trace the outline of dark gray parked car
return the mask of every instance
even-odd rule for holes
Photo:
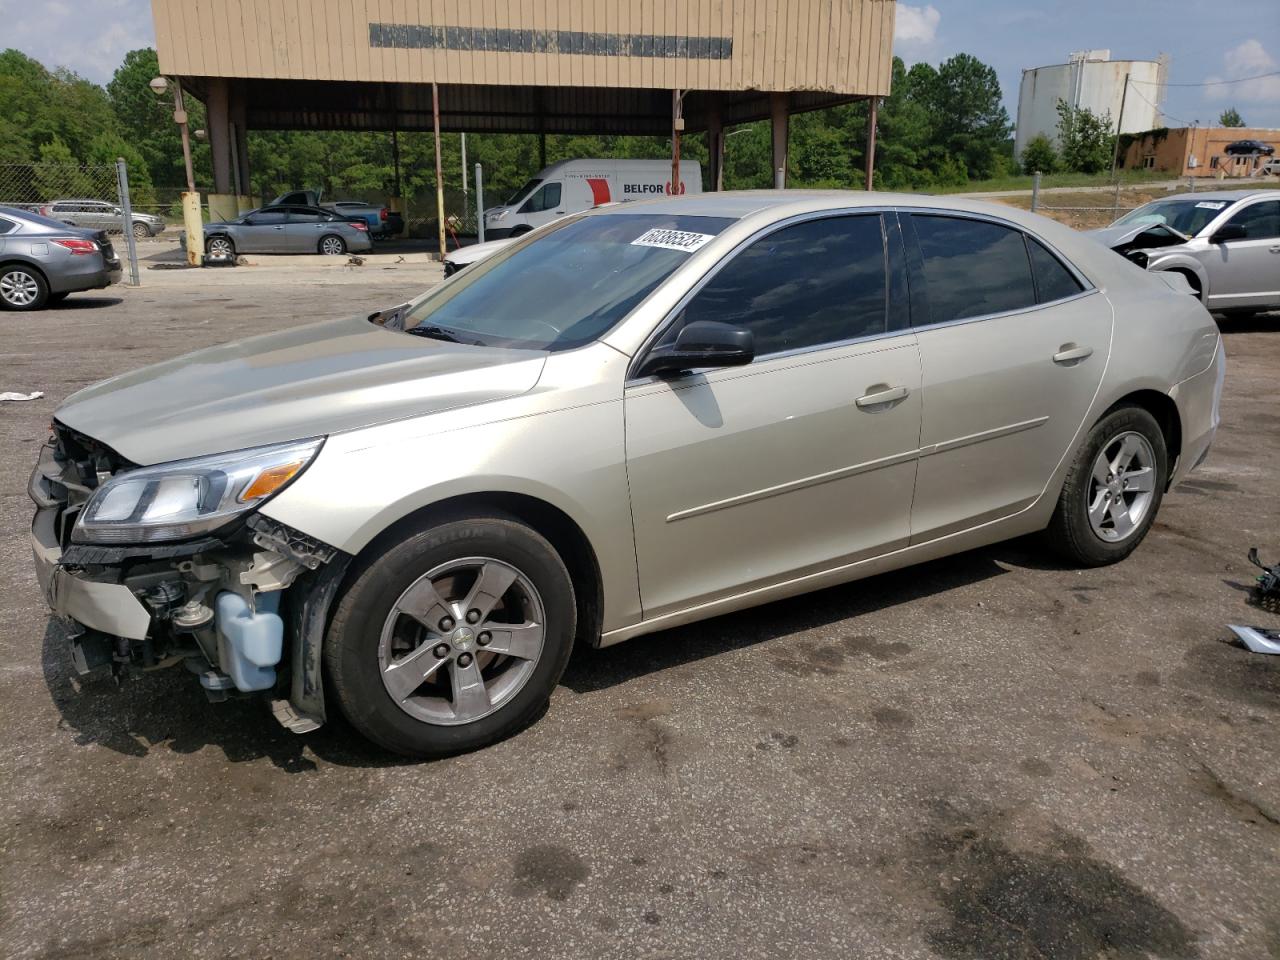
[[[113,203],[89,199],[69,199],[56,201],[40,206],[39,213],[70,225],[120,233],[123,228],[123,210]],[[160,216],[132,210],[132,231],[138,239],[154,236],[164,231],[167,222]]]
[[[204,228],[205,250],[208,256],[233,256],[240,253],[319,253],[333,255],[371,250],[372,245],[367,224],[362,220],[349,218],[327,209],[298,206],[273,206],[254,210],[233,221],[206,224]],[[185,246],[185,233],[181,241]]]
[[[106,231],[78,228],[28,211],[0,205],[0,308],[11,310],[36,310],[51,302],[57,302],[73,292],[104,288],[121,278],[121,265]]]

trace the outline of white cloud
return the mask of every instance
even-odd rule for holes
[[[1259,75],[1280,71],[1280,65],[1258,39],[1248,39],[1225,53],[1223,59],[1224,66],[1222,73],[1207,77],[1205,82],[1216,85],[1205,87],[1205,96],[1207,100],[1247,103],[1280,103],[1280,75],[1264,76]],[[1238,83],[1221,83],[1225,80],[1243,80]]]
[[[92,3],[71,3],[64,0],[47,0],[36,5],[38,11],[33,14],[31,0],[0,0],[0,23],[4,23],[5,33],[0,46],[17,48],[51,69],[62,66],[99,83],[108,81],[128,50],[154,45],[154,31],[149,0],[96,0]]]
[[[934,5],[914,6],[898,3],[896,7],[895,30],[895,43],[925,46],[932,44],[935,40],[941,14]]]

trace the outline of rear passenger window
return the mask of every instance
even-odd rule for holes
[[[862,215],[806,221],[774,232],[749,245],[710,279],[685,308],[683,322],[714,321],[746,327],[754,332],[756,356],[883,333],[886,329],[886,275],[884,242],[879,215]]]
[[[1022,233],[991,222],[938,216],[913,214],[911,218],[920,246],[930,309],[929,322],[938,323],[1028,308],[1037,303],[1030,265]]]
[[[1073,296],[1081,292],[1083,288],[1079,282],[1055,256],[1038,241],[1031,237],[1027,237],[1027,244],[1033,268],[1039,303],[1047,303]]]

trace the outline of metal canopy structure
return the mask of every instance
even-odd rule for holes
[[[707,131],[714,189],[719,187],[724,126],[768,118],[773,122],[775,184],[785,184],[788,115],[890,93],[894,0],[521,0],[464,4],[442,0],[152,0],[160,68],[206,102],[216,193],[227,194],[249,181],[245,131],[252,129],[318,129],[655,135]]]
[[[669,89],[538,87],[440,83],[440,129],[445,132],[475,132],[662,135],[671,133],[671,93]],[[229,99],[243,102],[249,129],[278,130],[302,129],[432,131],[432,85],[389,82],[368,83],[255,79],[229,81]],[[683,103],[687,132],[705,131],[713,114],[726,126],[770,118],[772,98],[767,91],[689,91]],[[860,96],[811,91],[785,93],[789,115],[859,100]],[[184,77],[184,86],[204,101],[217,78]]]

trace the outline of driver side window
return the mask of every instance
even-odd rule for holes
[[[697,292],[685,308],[680,322],[662,337],[662,343],[673,342],[681,326],[697,321],[718,321],[752,330],[756,357],[884,333],[887,328],[886,252],[879,214],[865,214],[810,220],[782,228],[759,239],[738,253]]]
[[[521,209],[520,213],[532,213],[553,210],[560,205],[562,193],[562,185],[558,183],[547,183],[530,197]]]

